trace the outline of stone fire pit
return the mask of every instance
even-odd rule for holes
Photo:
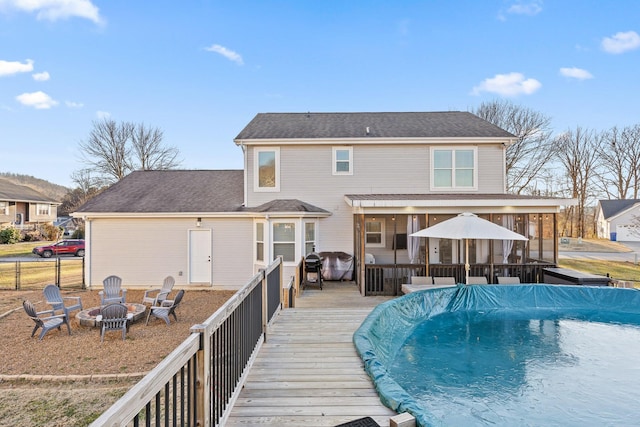
[[[88,309],[83,310],[76,314],[76,318],[81,326],[92,327],[98,326],[96,318],[100,313],[101,307],[93,307]],[[143,318],[147,307],[143,304],[133,303],[126,303],[124,304],[128,309],[128,313],[131,317],[131,322],[135,322]]]

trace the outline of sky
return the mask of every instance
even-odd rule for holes
[[[549,116],[556,134],[578,127],[597,130],[640,124],[640,1],[632,0],[593,1],[589,0],[481,0],[347,0],[183,0],[0,0],[0,172],[23,173],[73,188],[72,173],[85,167],[77,146],[87,138],[96,120],[110,119],[144,124],[164,131],[164,144],[178,148],[183,169],[242,169],[242,151],[232,141],[256,114],[266,112],[342,112],[471,111],[484,102],[506,100]]]

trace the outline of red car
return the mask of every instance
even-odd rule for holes
[[[37,247],[33,249],[33,253],[42,257],[48,258],[54,255],[73,255],[81,257],[84,257],[85,253],[85,241],[82,239],[66,239],[68,240],[63,240],[51,245]]]

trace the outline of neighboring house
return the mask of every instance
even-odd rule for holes
[[[17,228],[29,228],[35,225],[45,223],[53,223],[57,216],[57,208],[61,203],[36,191],[29,187],[15,184],[7,180],[0,178],[0,227],[4,227],[13,226]]]
[[[158,285],[167,274],[175,275],[178,285],[201,285],[236,289],[277,256],[283,256],[286,276],[293,274],[296,264],[314,249],[318,252],[346,252],[354,257],[354,276],[363,290],[366,280],[365,259],[379,264],[459,264],[463,258],[459,247],[448,240],[431,239],[428,248],[406,234],[468,210],[530,237],[528,244],[484,241],[471,244],[470,257],[473,263],[557,262],[556,216],[562,206],[575,201],[506,194],[505,149],[515,141],[515,136],[467,112],[439,112],[429,113],[259,113],[234,139],[244,155],[244,170],[210,171],[160,171],[134,172],[81,207],[73,215],[84,219],[87,245],[87,284],[100,287],[102,279],[112,273],[121,276],[127,285]]]
[[[625,199],[621,200],[599,200],[596,208],[596,212],[595,216],[596,220],[597,236],[615,241],[640,241],[640,199]]]

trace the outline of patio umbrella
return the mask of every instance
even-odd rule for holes
[[[453,218],[443,221],[443,222],[411,234],[411,236],[420,237],[447,238],[445,239],[465,240],[465,283],[468,283],[469,272],[470,268],[468,260],[468,243],[469,239],[510,240],[520,240],[524,241],[529,240],[524,236],[514,232],[506,228],[489,221],[481,218],[474,214],[469,212],[464,212]]]

